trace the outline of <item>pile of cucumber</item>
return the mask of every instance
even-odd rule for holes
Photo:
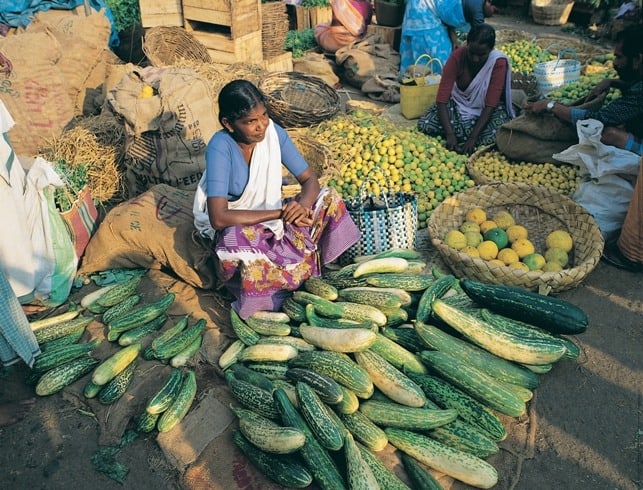
[[[206,326],[205,318],[191,323],[188,314],[170,322],[168,311],[175,298],[175,293],[166,293],[154,301],[140,304],[143,297],[136,291],[142,279],[142,274],[137,274],[121,282],[102,287],[84,296],[78,307],[72,307],[65,313],[43,320],[30,322],[42,351],[35,361],[29,381],[35,386],[36,394],[43,396],[53,394],[91,372],[91,376],[84,386],[83,393],[86,398],[97,398],[99,402],[106,405],[113,404],[121,398],[131,384],[140,356],[147,360],[157,360],[172,366],[172,383],[164,385],[136,421],[136,426],[147,433],[155,428],[161,432],[168,431],[182,419],[190,408],[196,394],[196,380],[194,371],[186,367],[200,347]],[[100,339],[79,343],[87,325],[95,320],[102,322],[106,329],[106,339],[118,348],[101,360],[90,354],[101,343]]]
[[[375,455],[390,443],[399,451],[408,480],[414,488],[441,488],[428,467],[477,488],[491,488],[499,481],[496,469],[484,459],[499,451],[498,444],[508,435],[501,416],[522,417],[542,374],[549,372],[560,359],[577,359],[580,349],[568,336],[585,332],[589,322],[584,312],[570,303],[517,288],[460,280],[434,269],[429,273],[418,252],[406,249],[393,249],[374,256],[356,258],[354,263],[309,280],[285,302],[280,312],[259,312],[244,320],[231,310],[230,320],[237,339],[225,350],[218,361],[237,406],[233,407],[239,423],[232,441],[268,478],[285,487],[304,488],[314,482],[321,488],[410,488]]]

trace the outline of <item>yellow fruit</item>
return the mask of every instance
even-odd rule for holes
[[[528,231],[524,226],[515,224],[510,226],[506,230],[509,242],[512,243],[518,239],[523,238],[528,238]]]
[[[141,90],[141,91],[139,95],[140,98],[150,98],[154,96],[154,92],[153,87],[149,86],[150,85],[145,85]]]
[[[497,258],[502,261],[504,265],[509,265],[519,261],[520,259],[517,253],[513,249],[509,248],[505,248],[500,250]]]
[[[464,233],[464,234],[466,241],[467,246],[473,247],[477,247],[483,240],[483,237],[481,233],[476,231],[468,231]]]
[[[483,223],[487,218],[486,211],[481,208],[473,208],[466,213],[465,218],[468,221],[472,221],[478,224]]]
[[[518,255],[521,259],[526,256],[530,254],[535,252],[535,248],[532,242],[527,239],[519,239],[512,243],[511,247]]]
[[[501,260],[497,259],[493,259],[487,262],[490,264],[493,264],[501,266],[505,266],[504,262]]]
[[[463,248],[467,245],[465,235],[458,230],[450,230],[447,234],[445,238],[445,243],[450,247],[459,250]]]
[[[460,226],[459,230],[463,233],[470,232],[480,232],[480,228],[479,224],[473,221],[466,221]]]
[[[545,257],[538,253],[532,253],[522,258],[522,262],[528,266],[529,270],[540,270],[545,265],[546,261]]]
[[[519,261],[511,264],[507,267],[513,268],[511,269],[516,269],[525,271],[529,271],[529,267],[524,263]]]
[[[514,225],[515,221],[512,214],[505,210],[501,210],[493,215],[492,219],[497,225],[499,228],[506,229],[510,226]]]
[[[557,262],[563,268],[568,264],[569,258],[568,254],[564,249],[555,247],[547,249],[544,256],[547,262]]]
[[[477,247],[479,254],[480,258],[487,260],[491,260],[496,258],[498,254],[499,250],[497,246],[494,242],[489,240],[485,240]]]
[[[486,231],[483,235],[483,239],[493,241],[497,245],[499,250],[505,248],[508,244],[508,239],[507,234],[504,229],[497,227]]]
[[[462,252],[472,257],[480,257],[480,255],[478,249],[474,246],[466,246],[460,250]]]
[[[571,236],[567,231],[563,230],[555,230],[548,235],[546,239],[546,248],[560,248],[568,252],[572,251],[573,245],[573,240]]]
[[[555,261],[550,261],[552,262],[546,262],[542,269],[544,273],[545,272],[555,272],[563,270],[563,266],[559,265],[561,264]]]
[[[495,222],[495,221],[490,220],[486,220],[480,224],[480,232],[484,234],[487,231],[498,226]]]

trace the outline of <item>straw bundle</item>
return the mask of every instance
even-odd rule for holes
[[[101,113],[100,115],[81,118],[77,119],[70,128],[49,143],[42,153],[42,157],[52,162],[63,160],[68,167],[84,166],[86,170],[87,184],[94,199],[100,203],[104,203],[114,198],[123,198],[122,171],[122,164],[125,148],[125,135],[123,126],[110,113]]]

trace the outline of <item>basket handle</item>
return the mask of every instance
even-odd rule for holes
[[[416,68],[418,64],[422,59],[426,58],[429,60],[424,64],[431,70],[430,74],[434,74],[433,68],[432,66],[434,62],[438,62],[437,63],[441,70],[443,67],[441,60],[439,58],[431,57],[428,53],[424,53],[417,58],[413,66],[413,70],[412,75],[417,76]]]
[[[376,165],[370,169],[364,177],[361,185],[359,191],[359,208],[362,212],[364,209],[364,204],[369,197],[376,197],[374,194],[368,195],[366,191],[366,184],[369,182],[374,183],[379,185],[378,183],[370,174],[378,170],[383,173],[382,168]],[[389,210],[390,208],[389,200],[390,196],[390,183],[387,183],[388,192],[381,192],[379,197],[383,199],[386,209]]]

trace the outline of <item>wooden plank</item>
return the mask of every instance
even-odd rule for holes
[[[379,35],[381,40],[385,44],[389,44],[392,48],[399,52],[399,48],[401,36],[401,27],[394,27],[382,26],[375,24],[371,24],[367,26],[366,32],[364,36]]]
[[[288,51],[274,57],[268,58],[263,60],[263,66],[266,71],[273,72],[289,72],[293,71],[293,65],[292,52]]]
[[[183,20],[181,0],[139,0],[139,6],[141,18],[141,23],[144,28],[159,26],[183,26]]]
[[[183,16],[185,20],[195,21],[222,26],[228,27],[233,38],[240,37],[261,29],[260,14],[260,0],[233,0],[229,5],[225,2],[221,0],[183,0]]]
[[[208,50],[213,62],[225,64],[231,64],[239,62],[257,64],[261,65],[263,61],[261,34],[260,32],[250,34],[234,39],[223,33],[211,31],[209,32],[197,30],[191,32]]]

